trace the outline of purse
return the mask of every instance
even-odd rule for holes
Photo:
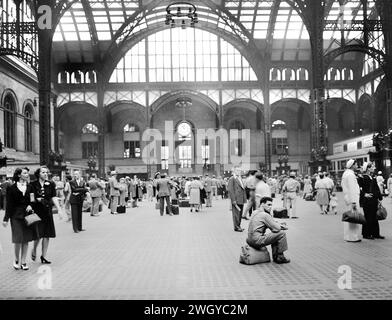
[[[380,203],[379,202],[377,213],[376,211],[377,220],[385,220],[387,217],[387,211],[385,207]]]
[[[27,226],[30,226],[42,220],[40,218],[36,213],[33,212],[35,211],[31,211],[32,213],[28,214],[30,215],[25,216],[25,222]]]
[[[342,216],[342,221],[356,224],[366,224],[366,220],[363,214],[356,210],[350,210],[345,212],[344,212]]]

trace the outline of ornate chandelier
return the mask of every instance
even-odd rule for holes
[[[194,27],[197,22],[198,24],[198,16],[196,12],[196,8],[193,4],[186,2],[176,2],[171,4],[166,7],[166,13],[167,11],[166,17],[165,24],[170,26],[172,28],[176,27],[176,24],[180,22],[182,27],[180,28],[185,29],[187,26],[188,21],[190,21],[189,24],[190,27]]]
[[[175,106],[180,108],[184,108],[192,106],[192,99],[188,97],[181,97],[176,100],[176,102]]]

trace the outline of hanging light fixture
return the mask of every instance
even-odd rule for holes
[[[176,27],[176,23],[179,23],[182,29],[186,29],[187,26],[194,27],[197,22],[198,24],[198,16],[196,12],[196,8],[193,4],[186,2],[178,2],[170,4],[166,8],[166,13],[167,11],[166,17],[165,24],[170,26],[172,28]]]

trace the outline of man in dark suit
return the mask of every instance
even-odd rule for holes
[[[79,170],[75,170],[73,174],[74,178],[70,183],[71,191],[70,199],[72,219],[72,223],[74,232],[77,233],[81,231],[86,231],[82,227],[82,209],[83,203],[87,190],[85,182],[81,179]]]
[[[232,206],[232,212],[234,228],[234,231],[241,232],[245,229],[240,227],[243,208],[245,203],[247,202],[244,182],[242,180],[239,167],[233,167],[233,174],[230,178],[228,182],[228,191]]]

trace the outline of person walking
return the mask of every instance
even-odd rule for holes
[[[164,204],[166,200],[166,204],[169,215],[172,216],[170,198],[170,180],[166,178],[166,174],[162,172],[162,174],[157,175],[157,182],[156,180],[158,193],[157,195],[159,199],[160,203],[160,215],[163,216],[164,214]]]
[[[104,186],[99,180],[98,182],[97,176],[94,172],[91,176],[91,178],[88,182],[88,186],[90,189],[90,194],[92,199],[92,203],[90,215],[91,216],[95,217],[99,215],[99,205],[103,195]]]
[[[24,270],[30,270],[26,263],[26,260],[28,248],[28,243],[38,238],[37,230],[35,225],[27,226],[24,220],[25,216],[29,214],[33,210],[31,201],[32,199],[33,190],[32,186],[28,183],[29,179],[29,168],[17,168],[14,172],[13,178],[14,184],[11,184],[7,189],[7,196],[5,212],[2,226],[7,227],[9,221],[11,221],[12,242],[14,245],[14,249],[15,259],[13,265],[15,270],[21,269]]]
[[[191,207],[189,212],[193,212],[193,209],[195,209],[195,212],[198,212],[201,204],[201,197],[200,193],[202,188],[202,185],[199,179],[199,177],[194,177],[190,182],[188,187],[188,191],[189,203]]]
[[[375,167],[373,163],[369,163],[365,162],[362,168],[363,173],[363,177],[360,183],[360,204],[363,209],[366,222],[362,227],[362,235],[364,239],[374,240],[375,239],[384,239],[385,237],[380,235],[380,231],[376,213],[378,208],[379,202],[383,201],[382,200],[382,195],[381,191],[379,187],[379,183],[378,179],[374,175]]]
[[[204,183],[204,187],[206,194],[206,207],[212,207],[212,179],[210,178],[208,174],[205,175]]]
[[[33,190],[35,200],[33,203],[33,208],[35,212],[41,219],[37,224],[39,238],[35,240],[31,256],[32,260],[35,261],[37,248],[41,238],[42,240],[42,247],[40,259],[42,264],[50,264],[51,262],[46,259],[50,238],[55,238],[56,234],[52,211],[53,203],[56,207],[59,215],[62,215],[62,209],[60,206],[56,193],[56,184],[48,179],[49,174],[49,170],[46,166],[42,166],[36,170],[34,174],[36,180],[31,183]]]
[[[312,188],[312,182],[308,175],[306,175],[304,180],[304,184],[303,197],[305,199],[307,195],[312,193],[313,189]]]
[[[85,197],[88,190],[86,187],[86,183],[81,178],[79,170],[74,170],[73,174],[74,178],[70,183],[71,191],[70,202],[71,206],[72,222],[74,233],[78,233],[86,230],[82,228],[82,212],[83,202]]]
[[[64,193],[64,209],[67,216],[67,218],[66,222],[70,222],[72,220],[70,199],[71,193],[70,181],[72,181],[72,177],[71,175],[67,175],[65,180]]]
[[[241,221],[242,213],[244,206],[246,202],[246,193],[244,183],[241,177],[241,172],[239,167],[234,167],[233,170],[232,175],[229,180],[227,187],[229,195],[231,202],[232,218],[233,218],[234,231],[238,232],[242,232],[244,230],[241,226]]]
[[[320,208],[321,212],[319,212],[323,215],[324,214],[328,214],[327,208],[329,204],[329,187],[330,187],[329,183],[325,178],[324,174],[323,173],[319,173],[319,178],[316,182],[315,184],[315,188],[317,192],[316,199],[316,201]]]
[[[360,189],[357,178],[354,171],[358,169],[356,160],[351,159],[346,162],[346,169],[343,174],[341,184],[343,191],[346,210],[352,210],[356,211],[361,209],[360,206]],[[359,224],[356,224],[347,222],[343,222],[344,232],[344,240],[348,242],[357,242],[361,241],[361,229]]]
[[[111,171],[111,176],[109,180],[110,192],[110,206],[111,214],[116,214],[117,212],[118,203],[120,194],[119,187],[119,183],[117,180],[117,175],[116,171]]]
[[[289,213],[289,217],[293,219],[297,219],[298,218],[296,214],[296,208],[297,196],[300,190],[300,183],[295,179],[296,175],[295,172],[290,172],[289,177],[289,178],[284,184],[282,190],[282,192],[286,194],[286,204],[287,212]]]

